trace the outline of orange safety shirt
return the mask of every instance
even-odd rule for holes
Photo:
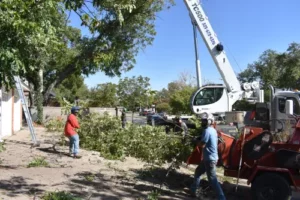
[[[66,136],[72,136],[76,134],[76,133],[75,129],[78,128],[80,128],[77,118],[74,114],[70,114],[68,117],[66,122],[64,131]]]

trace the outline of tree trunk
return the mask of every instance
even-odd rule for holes
[[[44,95],[44,99],[46,103],[47,102],[49,101],[50,93],[52,92],[53,88],[57,86],[65,80],[68,76],[73,75],[71,74],[75,72],[74,71],[75,65],[69,64],[71,65],[69,65],[61,72],[60,73],[55,81],[54,81],[49,85],[45,91],[43,97]]]
[[[51,91],[52,93],[53,88],[58,86],[60,84],[68,77],[74,73],[77,72],[78,74],[78,70],[80,70],[80,72],[81,74],[85,67],[83,64],[79,64],[79,62],[86,59],[90,59],[93,57],[93,53],[95,48],[95,46],[93,46],[91,47],[74,58],[71,63],[68,64],[57,76],[57,77],[50,85],[46,86],[45,91],[43,96],[46,104],[46,102],[48,102]],[[81,69],[78,69],[77,66],[78,65],[82,66],[81,67]]]
[[[37,123],[39,124],[43,124],[43,97],[42,93],[43,89],[43,71],[44,70],[40,69],[38,78],[39,82],[39,83],[36,88],[35,92],[37,111]]]

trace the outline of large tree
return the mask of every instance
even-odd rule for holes
[[[42,122],[43,117],[42,110],[42,94],[41,96],[43,81],[41,74],[49,59],[49,51],[57,51],[61,45],[61,41],[57,34],[58,28],[59,30],[62,14],[62,10],[57,0],[39,1],[27,0],[29,1],[17,0],[2,0],[0,3],[0,55],[0,86],[5,85],[6,88],[13,86],[14,82],[13,76],[18,75],[26,78],[29,82],[33,84],[33,89],[35,93],[35,100],[38,105],[38,122]]]
[[[291,43],[293,44],[290,44],[286,52],[285,52],[281,54],[277,57],[278,63],[279,72],[280,76],[278,78],[278,85],[279,87],[290,88],[295,89],[295,88],[299,89],[300,79],[300,44],[295,43]]]
[[[154,98],[154,103],[156,104],[169,102],[169,93],[167,89],[163,88],[162,90],[158,91],[157,92]]]
[[[169,103],[173,113],[176,114],[191,114],[192,112],[190,108],[190,102],[191,96],[195,90],[195,88],[190,86],[185,86],[180,89],[173,92],[170,96],[170,101]]]
[[[262,53],[258,60],[249,65],[244,71],[239,74],[239,79],[242,81],[248,81],[259,80],[261,83],[264,89],[268,89],[269,85],[272,85],[276,87],[287,88],[295,88],[299,87],[300,79],[300,44],[295,43],[291,43],[288,48],[286,52],[279,53],[273,50],[267,50]]]
[[[105,83],[103,84],[99,84],[95,87],[90,90],[89,99],[89,103],[88,105],[92,107],[114,107],[118,105],[119,103],[119,101],[117,95],[117,91],[118,87],[116,84],[110,83]]]
[[[45,59],[47,56],[49,47],[57,48],[59,44],[59,40],[56,34],[56,26],[54,26],[54,19],[60,10],[56,0],[40,1],[36,1],[30,0],[26,1],[20,0],[2,0],[0,3],[0,56],[1,57],[0,62],[1,67],[0,70],[1,77],[0,78],[0,85],[10,86],[14,83],[13,76],[15,75],[28,76],[26,77],[37,75],[39,69],[44,67]]]
[[[49,92],[56,86],[60,84],[65,78],[74,73],[81,73],[85,75],[93,74],[99,71],[103,72],[108,76],[120,76],[122,72],[127,71],[133,68],[135,63],[135,57],[139,51],[152,44],[156,33],[154,24],[157,13],[163,9],[165,5],[169,5],[170,0],[133,1],[131,0],[96,0],[90,1],[64,0],[66,8],[79,16],[82,21],[82,25],[88,27],[92,35],[90,38],[82,38],[78,43],[78,51],[75,56],[58,71],[55,72],[55,78],[46,88],[45,98]]]
[[[187,72],[181,72],[179,75],[177,80],[173,81],[168,84],[168,89],[163,89],[156,94],[155,99],[156,107],[157,107],[159,111],[173,112],[175,114],[183,114],[183,113],[187,114],[191,113],[190,106],[190,100],[191,96],[196,89],[196,80],[192,74]]]
[[[144,107],[149,105],[149,100],[147,94],[149,92],[150,82],[149,84],[150,79],[147,77],[138,76],[138,77],[133,76],[134,77],[130,78],[127,77],[123,79],[120,79],[118,86],[118,96],[120,99],[120,103],[123,107],[124,106],[133,111],[138,107],[140,106]]]
[[[153,0],[149,1],[115,0],[93,0],[89,1],[79,0],[61,0],[38,1],[30,0],[26,1],[18,0],[4,0],[0,2],[0,15],[1,45],[0,53],[1,61],[1,70],[0,85],[4,84],[9,85],[13,85],[13,75],[20,75],[28,79],[33,84],[38,96],[44,88],[44,99],[48,97],[53,88],[58,86],[68,77],[74,73],[76,76],[93,74],[99,71],[103,71],[107,76],[119,76],[123,71],[127,71],[133,68],[135,63],[135,57],[139,51],[143,49],[148,45],[152,44],[156,33],[154,23],[156,18],[156,14],[166,6],[172,4],[172,0]],[[90,38],[82,38],[79,32],[71,27],[67,26],[67,16],[64,9],[68,10],[73,14],[78,15],[82,21],[82,26],[88,27],[92,35]],[[43,71],[44,79],[40,76]]]
[[[84,99],[85,101],[90,93],[90,92],[88,88],[84,83],[84,78],[81,76],[77,77],[77,76],[73,74],[66,79],[56,88],[54,90],[55,99],[60,103],[64,102],[63,101],[63,99],[65,99],[70,102],[75,102],[75,98],[77,97],[80,99]]]

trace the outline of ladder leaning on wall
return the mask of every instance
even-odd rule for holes
[[[19,76],[14,76],[15,84],[16,84],[16,88],[18,92],[19,96],[21,100],[21,102],[25,116],[27,122],[31,135],[32,141],[34,145],[39,145],[36,136],[35,131],[33,126],[33,122],[31,116],[26,102],[25,97],[22,86],[21,80]]]

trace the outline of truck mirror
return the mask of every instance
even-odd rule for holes
[[[288,115],[293,115],[293,100],[286,100],[285,105],[285,113]]]

